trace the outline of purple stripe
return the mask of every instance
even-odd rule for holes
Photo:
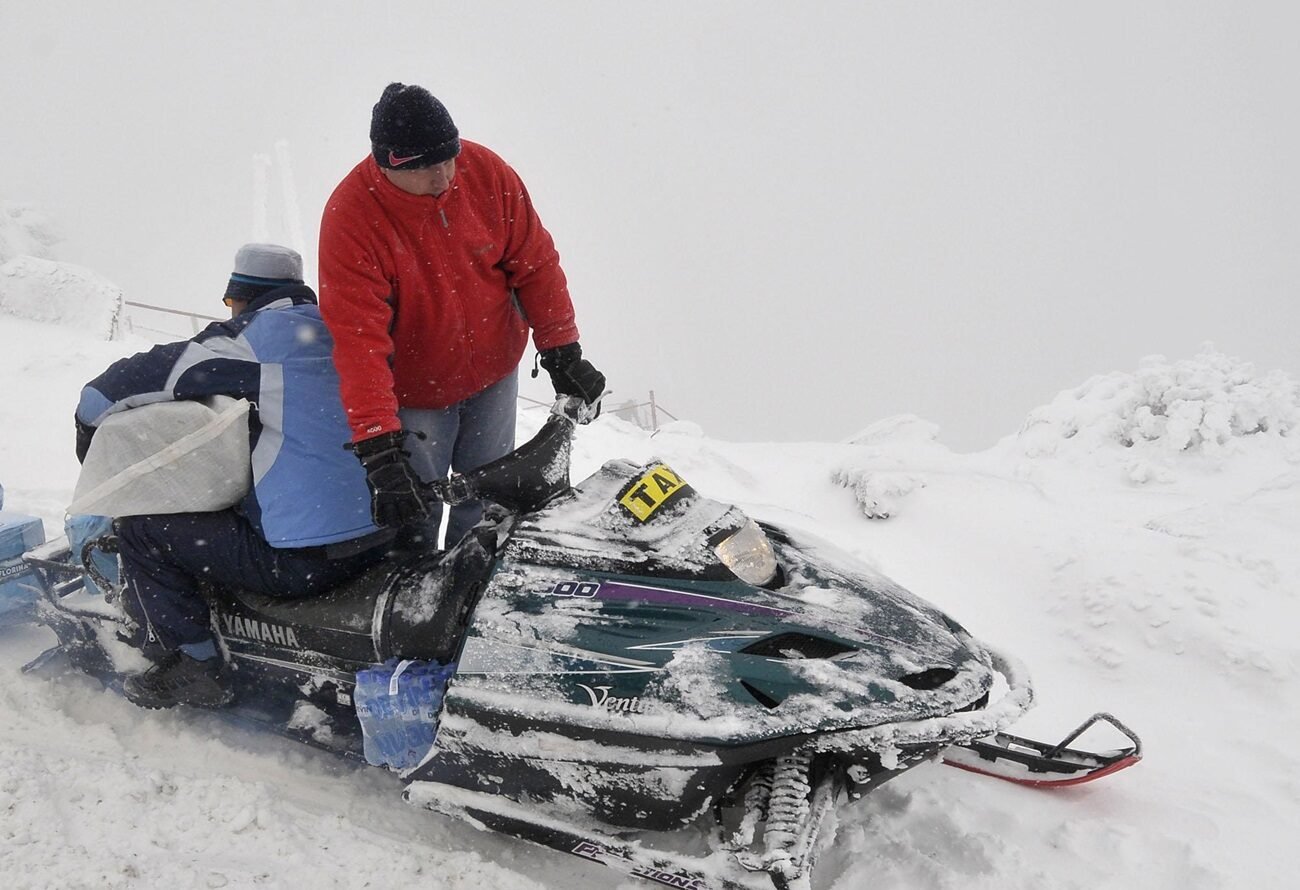
[[[597,597],[603,599],[637,601],[684,606],[706,609],[719,609],[749,615],[776,617],[792,615],[790,611],[753,603],[682,591],[612,582],[601,582]]]

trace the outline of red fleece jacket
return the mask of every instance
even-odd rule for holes
[[[319,259],[320,309],[335,342],[333,357],[340,376],[342,398],[356,442],[400,428],[397,407],[442,408],[460,402],[515,372],[526,348],[529,326],[539,351],[579,340],[567,284],[551,237],[542,225],[520,178],[501,158],[483,146],[464,140],[451,187],[438,197],[410,195],[391,184],[369,156],[342,181],[328,200],[321,223]]]

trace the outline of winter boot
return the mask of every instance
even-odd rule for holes
[[[199,661],[182,652],[177,651],[168,655],[144,672],[127,678],[123,686],[125,697],[136,705],[147,708],[168,708],[180,704],[206,708],[219,708],[233,701],[233,691],[224,670],[224,661],[219,657]]]

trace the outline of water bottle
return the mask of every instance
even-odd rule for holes
[[[455,669],[455,665],[391,659],[382,665],[377,665],[357,673],[355,704],[362,728],[364,754],[369,763],[398,769],[408,769],[418,764],[430,750],[436,737],[437,720],[446,686]]]

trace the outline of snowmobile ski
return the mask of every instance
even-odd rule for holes
[[[1051,745],[1002,732],[966,743],[951,746],[943,753],[943,762],[949,766],[1031,787],[1056,788],[1081,784],[1098,779],[1134,765],[1141,760],[1141,740],[1134,732],[1109,713],[1096,713],[1057,744]],[[1097,722],[1108,723],[1131,740],[1132,745],[1105,752],[1097,753],[1066,747]]]
[[[592,863],[605,866],[625,875],[684,890],[771,890],[772,881],[763,875],[742,872],[725,875],[716,873],[727,868],[727,861],[718,853],[704,861],[692,856],[650,850],[635,840],[615,838],[590,826],[581,826],[562,818],[545,815],[500,796],[432,782],[415,782],[406,788],[402,795],[409,802],[481,827],[569,854]]]

